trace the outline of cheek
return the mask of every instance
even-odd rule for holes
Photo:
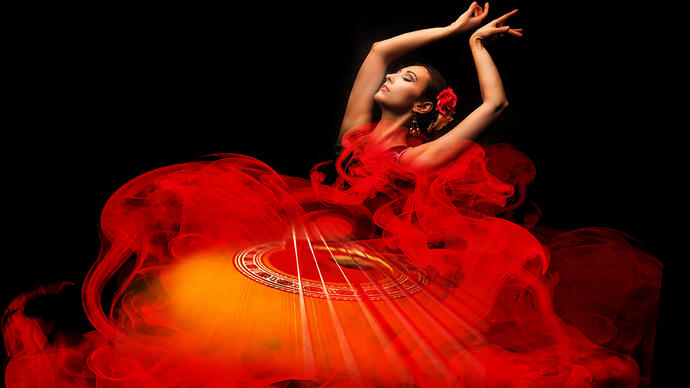
[[[408,84],[404,89],[404,91],[406,98],[412,101],[416,100],[421,96],[422,92],[422,88],[420,88],[418,84]]]
[[[390,93],[384,93],[379,90],[374,96],[375,101],[385,101],[393,106],[403,106],[410,105],[420,97],[421,91],[417,85],[413,84],[408,84],[402,85],[397,85]]]
[[[415,101],[419,97],[420,93],[416,85],[410,84],[402,85],[396,91],[397,93],[396,100],[399,100],[401,102],[410,103]]]

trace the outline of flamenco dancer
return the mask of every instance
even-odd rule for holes
[[[110,196],[101,214],[102,250],[82,284],[82,306],[93,328],[78,339],[50,329],[52,323],[24,314],[28,300],[60,292],[68,283],[51,284],[17,296],[2,317],[3,339],[10,358],[4,375],[8,387],[268,387],[418,386],[423,387],[636,387],[649,385],[662,263],[642,249],[633,237],[612,229],[594,228],[560,231],[538,226],[539,208],[526,199],[526,189],[536,172],[528,157],[508,144],[479,144],[471,140],[507,109],[508,101],[487,44],[503,36],[522,37],[522,29],[506,25],[517,9],[479,26],[488,16],[490,6],[474,3],[449,26],[409,32],[374,44],[356,76],[340,131],[337,158],[314,165],[308,179],[278,174],[264,162],[242,154],[216,154],[211,159],[163,167],[134,178]],[[429,42],[467,32],[481,90],[482,104],[453,126],[457,96],[433,66],[413,63],[386,74],[387,68],[397,59]],[[327,185],[325,168],[334,166],[338,176]],[[371,114],[376,103],[382,109],[379,120]]]
[[[482,96],[482,104],[444,136],[439,136],[444,127],[452,120],[457,97],[438,71],[428,64],[406,66],[394,73],[385,75],[385,82],[382,86],[380,82],[391,62],[428,43],[466,32],[477,27],[488,14],[489,6],[487,2],[484,9],[475,3],[451,25],[441,28],[431,28],[408,33],[374,44],[357,74],[346,109],[338,141],[347,130],[358,124],[372,121],[372,113],[375,103],[380,105],[382,113],[380,120],[369,135],[370,141],[385,148],[404,146],[397,162],[419,169],[432,169],[440,167],[457,158],[466,144],[464,140],[473,138],[492,123],[508,105],[499,73],[485,45],[505,34],[521,37],[522,29],[503,25],[509,17],[517,13],[517,9],[490,22],[474,32],[469,39],[470,47],[476,67]],[[422,142],[409,139],[413,146],[408,148],[408,127],[411,135],[418,137]],[[402,151],[407,151],[403,157]]]

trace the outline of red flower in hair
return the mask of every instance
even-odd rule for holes
[[[440,92],[437,98],[437,110],[442,114],[440,115],[445,115],[450,112],[454,112],[455,107],[457,102],[457,97],[450,87]]]

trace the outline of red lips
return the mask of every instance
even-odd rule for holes
[[[381,88],[382,91],[387,92],[389,91],[389,88],[384,84]]]

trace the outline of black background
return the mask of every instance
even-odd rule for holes
[[[13,14],[3,61],[6,66],[7,96],[3,146],[5,223],[2,309],[18,294],[43,284],[64,280],[80,284],[97,255],[99,214],[108,197],[124,183],[144,172],[170,164],[196,160],[207,154],[225,152],[253,155],[283,174],[306,177],[310,167],[329,153],[335,142],[352,81],[372,42],[412,30],[449,24],[466,9],[469,3],[397,2],[387,5],[346,3],[325,5],[265,4],[225,9],[166,5],[155,7],[111,5],[22,9]],[[675,278],[680,272],[681,257],[674,249],[679,224],[673,224],[684,201],[673,145],[679,131],[668,106],[671,55],[657,26],[649,22],[653,9],[634,9],[616,5],[563,3],[541,8],[523,1],[493,1],[487,21],[515,8],[521,9],[507,24],[525,29],[523,38],[508,36],[489,47],[502,77],[510,105],[501,118],[478,139],[482,142],[510,142],[536,162],[537,174],[528,196],[543,209],[543,225],[566,229],[590,226],[612,227],[637,237],[665,264],[654,367],[655,384],[674,369],[671,363],[673,332],[671,328]],[[407,58],[428,61],[438,68],[459,96],[458,111],[468,113],[481,101],[467,37],[463,35],[429,45]],[[57,315],[68,325],[84,327],[76,287]]]

